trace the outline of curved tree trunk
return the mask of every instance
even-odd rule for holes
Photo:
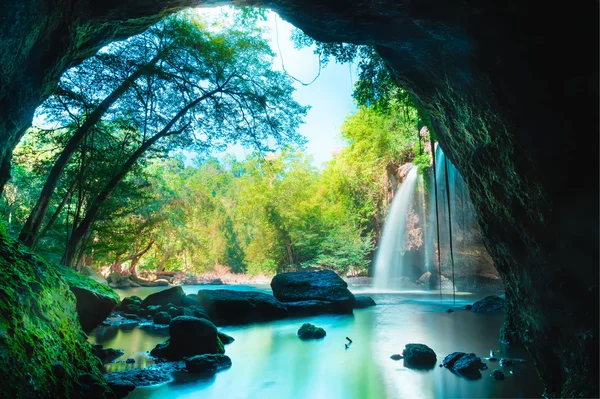
[[[126,92],[131,88],[137,79],[150,71],[152,66],[161,58],[160,54],[154,57],[150,62],[142,66],[121,83],[113,92],[102,101],[86,119],[82,126],[80,126],[70,138],[52,167],[40,194],[38,201],[31,211],[29,216],[20,233],[19,240],[27,246],[32,246],[36,240],[39,230],[47,212],[51,199],[55,191],[63,171],[66,166],[77,149],[91,129],[97,124],[112,105]]]

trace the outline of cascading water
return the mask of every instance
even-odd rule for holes
[[[398,288],[401,284],[401,279],[404,274],[404,264],[406,260],[405,252],[407,226],[407,218],[410,207],[412,204],[417,183],[417,168],[413,167],[408,173],[404,181],[394,196],[387,216],[384,225],[383,233],[377,251],[374,264],[374,277],[373,286],[378,289],[389,289]]]
[[[458,274],[465,268],[483,275],[488,274],[493,277],[487,270],[492,269],[491,259],[487,260],[481,253],[484,249],[479,234],[475,211],[468,194],[468,190],[462,177],[438,145],[436,152],[436,176],[438,183],[438,218],[436,218],[435,193],[432,174],[418,174],[415,166],[411,169],[392,200],[374,262],[374,288],[384,290],[403,288],[403,283],[415,283],[425,272],[431,272],[435,279],[425,278],[417,283],[424,288],[439,288],[438,271],[442,273],[442,289],[452,290],[452,271],[450,253],[450,234],[447,196],[446,191],[449,189],[455,264],[459,265]],[[437,252],[440,248],[441,269],[438,264]],[[437,239],[437,220],[439,221],[439,249]],[[448,176],[448,188],[446,184],[446,172]]]

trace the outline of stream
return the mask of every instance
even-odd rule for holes
[[[504,316],[477,314],[459,309],[484,297],[484,293],[456,293],[456,312],[448,313],[444,311],[452,306],[452,295],[446,295],[440,300],[439,291],[376,292],[350,287],[355,294],[372,296],[378,306],[354,311],[354,315],[325,315],[301,318],[291,318],[267,323],[218,328],[236,339],[226,347],[226,354],[232,359],[233,367],[211,376],[176,373],[173,381],[157,386],[136,388],[127,398],[240,398],[309,399],[421,398],[508,398],[541,397],[543,389],[530,357],[525,350],[502,347],[497,338]],[[435,350],[439,364],[447,354],[457,351],[473,352],[482,357],[488,357],[490,349],[496,350],[496,357],[516,357],[525,359],[527,363],[501,368],[497,362],[487,362],[489,369],[482,371],[483,378],[473,381],[455,375],[447,369],[438,367],[423,372],[404,368],[403,362],[389,359],[392,354],[401,353],[406,343],[423,343]],[[109,373],[131,368],[147,367],[153,363],[146,352],[168,337],[168,328],[126,327],[99,326],[90,336],[90,342],[125,351],[124,355],[104,368]],[[298,328],[307,321],[325,329],[328,335],[323,340],[301,341],[296,334]],[[195,293],[200,289],[222,289],[253,290],[271,293],[270,286],[183,286],[185,294]],[[144,297],[163,288],[133,288],[117,291],[122,297],[134,295]],[[505,381],[496,381],[488,375],[497,367],[505,373]],[[346,336],[354,340],[349,348],[345,349]],[[133,365],[124,362],[129,356],[137,360]]]

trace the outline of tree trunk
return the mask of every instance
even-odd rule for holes
[[[137,266],[142,256],[148,252],[151,248],[154,243],[154,239],[150,239],[150,240],[147,246],[141,251],[137,253],[131,257],[131,264],[129,270],[131,277],[136,280],[138,279]]]
[[[42,231],[34,237],[34,241],[32,247],[33,248],[37,247],[38,243],[41,238],[45,237],[50,229],[55,223],[67,202],[75,190],[77,181],[77,179],[74,179],[66,194],[46,225]]]
[[[124,81],[108,96],[102,101],[70,138],[52,167],[40,194],[40,196],[23,227],[19,236],[19,240],[26,246],[32,246],[38,233],[49,206],[50,201],[54,193],[63,171],[76,150],[88,133],[101,119],[108,110],[128,89],[132,87],[136,80],[150,71],[152,66],[160,59],[162,55],[158,53],[149,63],[144,65],[131,75]],[[4,163],[0,171],[4,172]],[[10,163],[8,166],[8,174],[10,171]]]

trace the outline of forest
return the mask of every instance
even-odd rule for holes
[[[348,117],[339,133],[344,145],[322,169],[313,165],[304,147],[305,139],[296,132],[309,108],[293,100],[293,78],[273,68],[274,56],[259,22],[265,12],[242,9],[211,18],[200,17],[198,13],[183,12],[158,23],[139,36],[104,47],[98,54],[64,73],[56,90],[37,110],[34,122],[14,152],[12,178],[2,195],[1,211],[7,232],[49,260],[81,270],[85,266],[115,270],[127,269],[129,274],[175,271],[196,274],[225,270],[234,273],[271,276],[279,272],[307,269],[332,269],[342,275],[367,275],[389,204],[390,172],[409,161],[429,167],[429,137],[421,136],[422,118],[407,93],[395,86],[382,62],[368,46],[317,43],[297,30],[294,37],[297,47],[312,47],[323,63],[356,61],[361,72],[353,93],[359,110]],[[224,151],[236,143],[253,150],[252,155],[240,160]]]

